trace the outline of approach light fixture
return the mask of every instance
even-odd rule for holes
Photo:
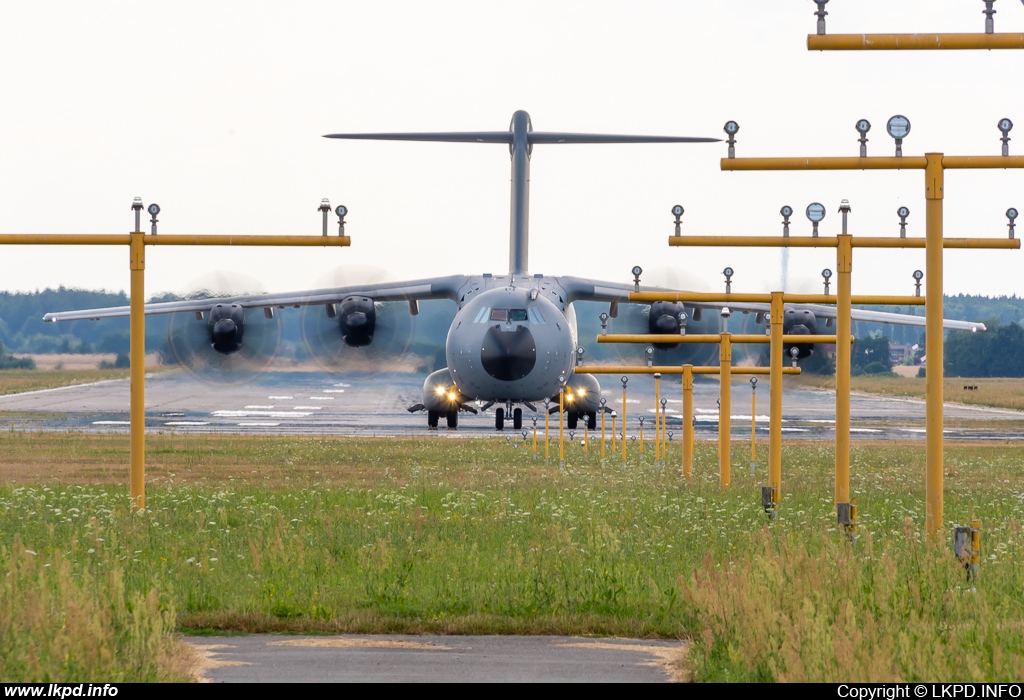
[[[921,270],[915,270],[912,275],[915,282],[915,296],[920,297],[921,295],[921,283],[924,275]]]
[[[848,199],[842,199],[839,210],[842,215],[842,234],[845,235],[848,233],[847,226],[847,221],[848,215],[852,210]]]
[[[825,18],[828,14],[825,10],[825,6],[828,2],[828,0],[813,0],[817,6],[816,12],[814,13],[817,18],[817,35],[826,35],[826,25]]]
[[[902,157],[902,147],[903,139],[910,133],[911,127],[910,120],[906,117],[902,115],[895,115],[887,121],[887,131],[892,138],[894,138],[896,148],[895,153],[896,157]]]
[[[653,365],[654,348],[652,346],[648,346],[645,350],[645,357],[646,355],[647,364],[649,367]]]
[[[634,266],[631,271],[634,277],[634,282],[635,292],[640,292],[640,277],[642,273],[642,268],[639,266]]]
[[[788,237],[790,232],[789,230],[790,218],[793,213],[793,208],[788,205],[784,205],[779,211],[783,218],[782,225],[783,223],[783,237]]]
[[[151,216],[151,235],[157,235],[157,225],[158,221],[157,216],[161,210],[160,205],[153,203],[148,206],[147,210]]]
[[[1002,156],[1009,156],[1008,144],[1010,139],[1009,134],[1013,127],[1013,122],[1008,118],[1001,118],[997,125],[1002,134],[1001,140],[1002,144]]]
[[[866,119],[861,119],[856,122],[855,128],[860,135],[859,139],[860,147],[860,157],[867,157],[867,134],[871,128],[870,122]]]
[[[339,205],[335,208],[335,212],[338,217],[339,232],[339,236],[344,236],[345,218],[348,212],[348,208],[344,205]]]
[[[672,207],[672,213],[675,218],[675,235],[678,236],[681,234],[681,218],[684,213],[684,209],[681,205],[677,204]]]
[[[686,331],[686,327],[687,315],[685,312],[680,312],[677,317],[679,325],[679,335],[685,335]]]
[[[607,327],[609,316],[607,312],[602,312],[599,316],[600,324],[601,322],[602,335],[605,335],[607,332]]]
[[[625,391],[628,381],[628,376],[624,375],[620,377],[620,380],[622,384],[623,390]]]
[[[727,141],[728,147],[728,158],[735,158],[735,145],[736,141],[735,137],[739,130],[739,126],[736,121],[730,120],[724,126],[724,130],[728,137]]]
[[[818,224],[825,218],[826,210],[823,204],[817,202],[813,202],[807,206],[805,213],[807,217],[812,223],[813,228],[812,235],[814,237],[818,237]]]
[[[576,349],[576,362],[577,366],[582,365],[583,357],[586,351],[584,347],[581,346]]]
[[[994,15],[996,11],[993,6],[995,0],[983,0],[986,9],[982,12],[986,16],[985,23],[985,34],[994,34]]]
[[[789,350],[792,360],[792,367],[796,368],[799,364],[797,362],[800,350],[795,346]]]
[[[1014,208],[1010,207],[1005,214],[1009,221],[1008,225],[1009,231],[1009,238],[1011,239],[1015,238],[1015,220],[1018,215],[1018,211]]]
[[[141,224],[140,219],[141,212],[144,207],[141,197],[137,196],[133,200],[132,209],[135,215],[135,226],[134,231],[139,233]]]
[[[331,206],[328,198],[323,198],[317,210],[322,213],[322,234],[325,238],[328,234],[328,216],[331,210]]]
[[[726,267],[721,273],[725,276],[726,288],[726,294],[731,294],[731,279],[734,273],[734,269],[730,267]]]
[[[907,218],[909,217],[910,211],[906,206],[902,206],[897,209],[897,214],[900,219],[900,238],[906,238],[906,232]]]
[[[756,386],[758,382],[758,378],[756,376],[752,376],[749,380],[752,387],[752,391],[756,391]]]
[[[832,275],[832,271],[828,268],[822,269],[821,275],[824,281],[824,292],[827,296],[830,292],[830,279]]]

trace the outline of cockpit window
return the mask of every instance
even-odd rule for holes
[[[520,322],[527,321],[527,313],[526,309],[509,309],[509,320],[514,321]]]
[[[546,322],[539,310],[535,307],[530,307],[529,311],[531,319],[534,323],[542,324]]]
[[[504,309],[495,308],[491,310],[490,319],[492,321],[508,321],[509,309]]]
[[[480,323],[484,322],[487,317],[490,310],[489,307],[482,307],[475,318],[473,323]]]

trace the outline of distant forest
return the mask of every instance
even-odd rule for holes
[[[108,353],[123,354],[128,352],[128,319],[43,323],[42,315],[49,312],[127,305],[129,301],[125,293],[62,288],[26,293],[0,292],[0,340],[7,351],[16,354],[70,353]],[[953,333],[948,336],[947,371],[964,376],[987,376],[977,373],[994,366],[1001,376],[1024,376],[1024,299],[1016,296],[991,297],[959,295],[945,298],[945,318],[987,322],[992,332],[983,334]],[[423,301],[407,350],[421,360],[420,369],[429,370],[442,366],[446,336],[455,312],[455,304],[447,301]],[[642,348],[596,343],[595,338],[601,331],[599,315],[608,305],[591,302],[575,303],[581,345],[586,347],[586,361],[640,361]],[[278,309],[282,340],[277,354],[302,360],[307,353],[301,328],[302,309]],[[855,322],[852,331],[857,338],[885,337],[892,343],[924,346],[923,328]],[[674,350],[658,350],[658,363],[715,363],[718,354],[714,347],[685,346]],[[147,316],[146,329],[147,351],[158,352],[165,348],[172,325],[172,316]],[[641,306],[622,305],[619,318],[609,321],[609,332],[645,332],[647,324]],[[705,313],[701,324],[690,322],[690,332],[718,332],[720,320],[716,313]],[[734,314],[729,327],[732,332],[755,332],[754,315]],[[921,307],[871,307],[886,311],[924,315]],[[173,324],[197,323],[191,316],[175,315]],[[166,301],[178,298],[171,295],[162,295],[150,301]],[[396,304],[396,312],[405,313],[403,304]],[[744,349],[735,360],[742,361]]]

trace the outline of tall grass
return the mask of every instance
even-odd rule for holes
[[[18,534],[8,547],[0,547],[0,571],[5,572],[0,582],[0,680],[21,682],[80,681],[126,682],[187,680],[190,660],[171,634],[176,624],[173,606],[162,606],[156,589],[128,591],[124,584],[124,571],[112,561],[102,568],[85,567],[75,573],[72,563],[59,551],[39,552],[25,548]]]
[[[805,442],[784,448],[782,509],[778,520],[769,524],[759,504],[765,452],[754,476],[745,467],[749,446],[737,442],[731,490],[719,488],[714,444],[699,443],[693,481],[679,476],[677,441],[666,468],[632,452],[626,465],[617,457],[600,462],[596,441],[585,455],[578,442],[568,450],[564,470],[531,458],[528,443],[515,447],[503,440],[343,440],[314,437],[151,436],[147,512],[131,515],[124,483],[127,441],[124,436],[11,435],[0,463],[18,482],[0,488],[0,542],[15,542],[3,556],[37,575],[55,576],[95,598],[91,620],[109,617],[112,639],[155,638],[155,621],[131,634],[113,599],[130,601],[124,609],[160,612],[163,637],[173,623],[187,630],[597,634],[691,639],[693,675],[698,680],[823,680],[924,679],[1005,680],[1020,677],[1024,643],[1024,580],[1019,570],[1024,502],[1019,447],[997,444],[950,444],[946,450],[945,535],[974,508],[983,522],[984,559],[979,580],[969,587],[946,542],[923,542],[923,444],[855,443],[850,485],[860,507],[861,539],[853,546],[835,526],[832,446]],[[28,441],[51,458],[29,463]],[[19,573],[20,593],[44,587]]]

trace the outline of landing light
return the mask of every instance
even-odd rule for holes
[[[454,401],[456,397],[454,392],[449,392],[447,396],[447,397],[450,401]]]
[[[582,388],[576,390],[577,395],[582,397],[586,395],[586,390]]]
[[[435,390],[436,395],[441,396],[442,396],[446,393],[444,388],[442,387],[437,387]]]

